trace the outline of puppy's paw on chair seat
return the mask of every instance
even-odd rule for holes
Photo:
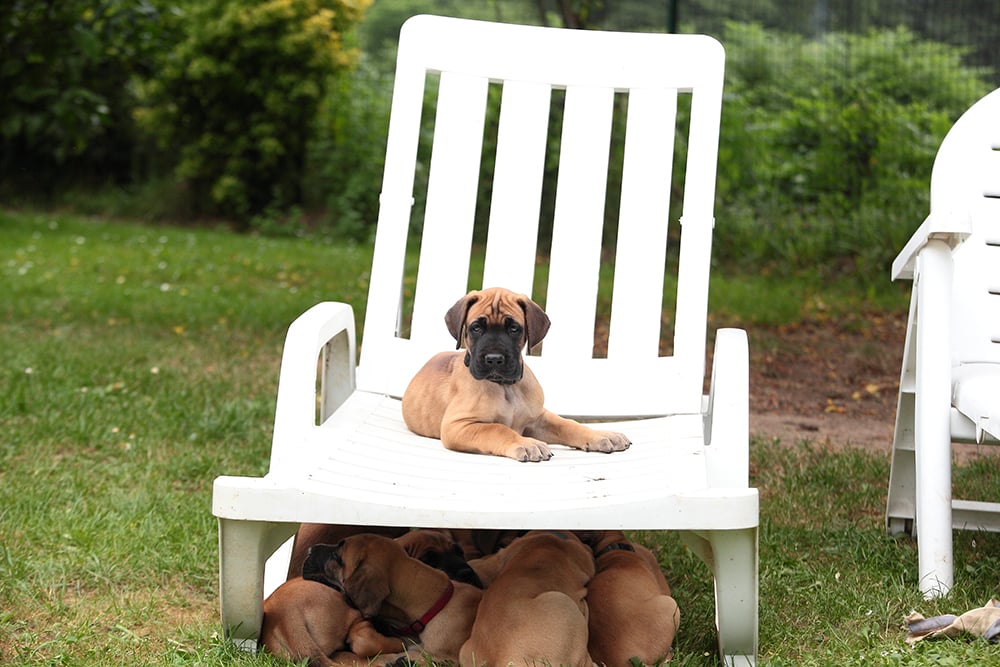
[[[609,453],[621,451],[629,448],[631,441],[624,435],[620,433],[607,431],[600,431],[595,433],[599,438],[587,443],[584,449],[589,452],[596,452]]]
[[[554,455],[546,443],[539,441],[533,441],[529,439],[525,439],[521,444],[513,445],[506,451],[506,456],[522,462],[538,462],[548,460]]]

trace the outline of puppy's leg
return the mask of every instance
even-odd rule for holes
[[[631,441],[623,434],[614,431],[596,430],[570,419],[564,418],[546,410],[536,422],[530,428],[526,430],[526,434],[552,444],[561,444],[587,451],[594,451],[608,453],[625,450],[631,445]]]
[[[347,648],[346,642],[351,626],[363,620],[357,610],[348,606],[341,593],[322,584],[294,577],[276,589],[263,603],[264,612],[260,638],[261,645],[275,655],[292,660],[309,659],[310,664],[323,665],[330,664],[326,656],[336,651]],[[398,641],[392,646],[399,647]]]
[[[444,424],[442,429],[441,440],[446,448],[456,451],[503,456],[524,462],[535,462],[548,460],[553,455],[547,444],[541,440],[523,436],[503,424],[461,421],[451,421]]]
[[[401,639],[384,635],[374,628],[370,621],[366,619],[359,619],[351,625],[347,638],[347,642],[353,653],[364,658],[370,658],[382,655],[398,653],[405,650],[405,645]]]

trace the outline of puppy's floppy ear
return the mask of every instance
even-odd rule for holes
[[[380,611],[381,605],[390,592],[389,586],[385,576],[375,568],[362,561],[344,581],[344,592],[365,618],[372,618]]]
[[[465,335],[466,321],[468,310],[479,299],[479,292],[471,292],[458,300],[447,312],[445,316],[445,322],[449,332],[457,341],[456,349],[462,348]]]
[[[541,307],[529,298],[522,295],[519,300],[519,302],[524,312],[525,320],[525,331],[527,342],[528,351],[543,339],[550,327],[550,321],[548,317]]]

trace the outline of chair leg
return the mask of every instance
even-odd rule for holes
[[[681,536],[686,545],[710,568],[714,576],[718,635],[720,651],[724,664],[728,666],[745,665],[755,665],[758,645],[758,531],[755,527],[750,529],[700,532],[683,532]]]
[[[920,443],[916,451],[917,521],[918,571],[920,589],[926,599],[944,596],[949,592],[954,582],[952,555],[952,507],[950,443],[946,436],[944,442]]]
[[[947,594],[953,584],[952,542],[951,441],[950,421],[951,381],[950,334],[947,315],[951,290],[951,253],[944,241],[930,241],[920,253],[921,265],[914,288],[918,291],[917,324],[915,420],[916,511],[919,585],[926,599]]]
[[[916,536],[916,492],[915,487],[916,481],[914,439],[914,392],[901,389],[898,402],[886,507],[886,526],[889,534],[893,535],[902,533],[911,536]]]
[[[219,519],[220,595],[221,612],[223,629],[235,644],[244,650],[255,651],[263,616],[263,585],[265,560],[294,532],[299,524],[262,522]]]

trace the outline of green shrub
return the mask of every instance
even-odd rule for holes
[[[144,106],[139,112],[139,121],[164,150],[177,151],[176,177],[186,185],[195,210],[245,221],[268,208],[299,203],[305,154],[317,107],[322,99],[330,76],[352,64],[355,53],[345,47],[341,36],[359,19],[369,0],[211,0],[193,4],[183,19],[185,37],[164,55],[159,72],[144,84]]]
[[[149,0],[63,0],[56,2],[35,2],[31,0],[10,0],[0,3],[0,180],[15,191],[25,186],[37,190],[51,190],[75,177],[93,184],[95,174],[121,180],[131,175],[133,131],[130,111],[135,102],[131,80],[133,75],[151,72],[153,55],[164,46],[166,40],[159,12]]]
[[[906,29],[884,30],[861,35],[830,34],[817,41],[771,32],[756,25],[728,24],[723,40],[728,50],[727,95],[724,106],[719,171],[720,227],[717,254],[727,260],[745,261],[782,270],[838,271],[845,269],[882,280],[889,261],[927,213],[930,168],[942,138],[961,113],[990,88],[981,70],[962,66],[962,49],[921,40]]]
[[[339,236],[359,240],[368,239],[373,232],[378,212],[378,195],[381,183],[392,88],[392,76],[374,66],[365,53],[350,75],[337,78],[329,90],[319,110],[314,136],[310,146],[304,184],[307,205],[325,210],[325,218],[322,222]]]

